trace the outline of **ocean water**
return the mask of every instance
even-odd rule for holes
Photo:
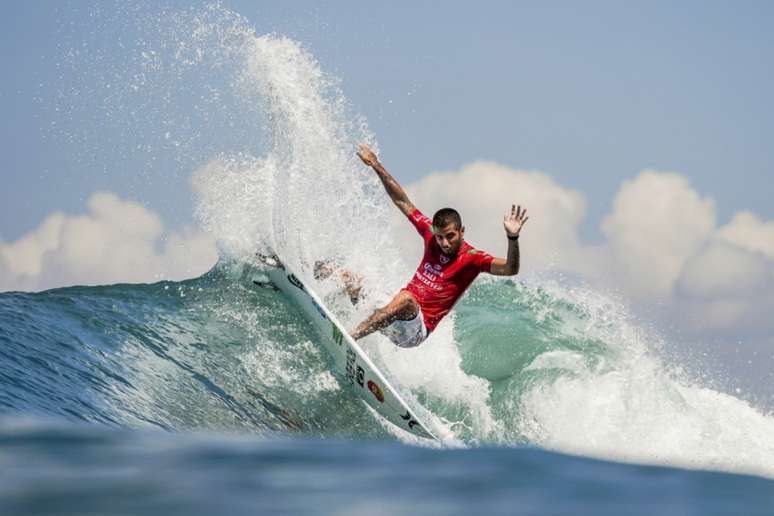
[[[0,293],[0,509],[3,514],[337,514],[368,513],[465,514],[481,511],[494,514],[576,513],[597,514],[771,514],[774,502],[773,419],[740,399],[681,381],[656,356],[625,341],[627,332],[593,321],[595,308],[544,289],[510,281],[478,283],[459,306],[453,323],[417,350],[398,350],[376,337],[363,345],[431,415],[431,423],[443,437],[440,443],[425,442],[385,423],[353,395],[344,380],[331,373],[313,330],[280,293],[251,283],[262,274],[254,265],[222,262],[204,276],[183,282],[62,288],[38,293]]]
[[[662,353],[662,337],[632,316],[620,299],[549,276],[512,279],[480,278],[428,341],[417,349],[397,349],[376,334],[360,342],[441,439],[437,444],[417,439],[387,424],[359,401],[332,370],[311,326],[279,292],[254,285],[264,274],[253,262],[255,252],[278,252],[350,328],[406,282],[415,265],[390,205],[376,177],[365,172],[352,151],[357,142],[377,143],[364,120],[353,111],[338,83],[299,42],[279,35],[261,35],[242,17],[217,4],[173,15],[157,53],[143,48],[145,75],[129,69],[127,91],[144,87],[171,105],[182,82],[195,89],[197,70],[215,70],[229,87],[202,92],[200,119],[211,121],[207,109],[260,136],[263,152],[219,150],[190,171],[198,224],[217,239],[221,260],[207,273],[187,281],[66,287],[42,292],[0,292],[0,513],[5,514],[472,514],[774,514],[774,415],[685,372]],[[321,257],[362,275],[366,298],[353,307],[334,278],[319,282],[311,276],[312,264]],[[178,125],[194,132],[179,142],[184,154],[208,131],[187,119]],[[179,127],[171,118],[162,127]],[[113,103],[127,98],[117,91]]]
[[[713,515],[718,514],[770,514],[774,497],[770,481],[755,477],[647,466],[625,465],[567,456],[531,448],[479,448],[464,450],[432,450],[383,441],[295,438],[264,439],[256,437],[144,432],[108,429],[104,427],[5,422],[1,428],[3,471],[0,505],[3,514],[62,514],[85,515],[130,514],[372,514],[377,515],[402,514],[454,515],[485,514]]]

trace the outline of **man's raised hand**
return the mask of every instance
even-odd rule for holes
[[[512,209],[510,213],[505,215],[503,224],[508,237],[514,237],[518,236],[521,230],[528,219],[526,215],[527,211],[526,208],[522,210],[521,206],[512,205]]]
[[[358,156],[367,166],[372,167],[376,166],[379,163],[376,154],[365,144],[360,144],[357,153]]]

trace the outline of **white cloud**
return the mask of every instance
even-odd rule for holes
[[[696,332],[722,332],[732,335],[735,330],[743,328],[746,335],[764,336],[774,334],[774,322],[770,316],[774,311],[774,257],[757,250],[766,248],[771,242],[766,240],[767,233],[753,230],[766,227],[764,223],[750,231],[751,225],[739,225],[733,222],[718,230],[713,238],[694,255],[687,260],[675,286],[673,303],[677,317],[684,319]],[[738,222],[739,214],[733,219]]]
[[[57,212],[47,217],[39,227],[12,243],[0,243],[0,290],[36,290],[74,284],[104,284],[120,282],[148,282],[163,279],[181,279],[195,276],[207,271],[218,260],[215,245],[211,238],[190,230],[184,230],[182,235],[172,232],[166,233],[158,216],[137,203],[122,200],[110,192],[97,192],[88,199],[88,214],[72,216]]]
[[[577,259],[577,228],[585,213],[585,200],[582,194],[557,184],[550,176],[538,171],[516,170],[491,162],[479,161],[463,167],[460,171],[433,173],[408,186],[407,191],[413,202],[430,218],[437,209],[449,206],[460,211],[466,231],[466,237],[472,244],[493,254],[503,256],[508,248],[502,223],[503,215],[511,210],[511,204],[520,204],[527,207],[529,218],[521,238],[525,261],[533,269],[535,263],[569,266],[570,261]],[[407,246],[413,247],[414,240]]]
[[[758,251],[766,255],[771,258],[774,258],[774,221],[764,222],[759,219],[753,214],[747,211],[743,211],[735,215],[729,224],[719,229],[718,236],[743,248],[753,251]]]
[[[676,284],[676,292],[683,297],[703,299],[726,297],[743,298],[765,292],[771,288],[772,272],[772,263],[763,254],[750,251],[719,239],[708,244],[686,261]]]
[[[625,285],[627,292],[638,297],[656,299],[668,296],[685,262],[703,243],[713,230],[715,222],[714,204],[710,199],[703,199],[691,187],[686,179],[678,174],[644,171],[634,179],[624,182],[614,200],[612,213],[603,220],[602,229],[607,238],[606,252],[611,269],[606,268],[605,273],[611,274],[616,283]]]
[[[506,248],[501,225],[502,215],[512,203],[521,203],[529,208],[530,218],[522,237],[523,270],[558,269],[578,274],[595,284],[613,288],[633,299],[662,305],[671,317],[679,317],[693,331],[706,334],[719,331],[761,335],[774,332],[774,321],[769,315],[774,312],[774,221],[762,221],[749,212],[740,212],[725,226],[717,228],[714,202],[695,191],[686,178],[676,173],[647,170],[622,184],[613,201],[611,210],[600,226],[607,240],[600,245],[584,245],[578,240],[577,231],[584,214],[585,200],[581,193],[562,187],[543,172],[516,170],[494,163],[481,161],[470,164],[457,171],[431,174],[406,188],[410,197],[429,217],[438,208],[449,206],[459,209],[466,227],[466,236],[473,244],[500,256]],[[416,252],[415,235],[403,234],[402,247]]]

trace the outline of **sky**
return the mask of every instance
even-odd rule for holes
[[[601,287],[619,288],[624,295],[668,314],[692,335],[751,342],[755,352],[774,347],[774,329],[766,316],[774,306],[774,163],[769,142],[774,131],[774,67],[774,5],[770,2],[453,2],[355,3],[223,1],[220,5],[244,16],[259,34],[272,33],[298,40],[338,82],[353,112],[364,116],[379,143],[380,157],[401,183],[426,204],[455,202],[476,226],[478,202],[467,194],[485,176],[508,191],[486,194],[500,205],[514,198],[543,215],[530,221],[533,241],[531,263],[552,263]],[[0,84],[0,142],[3,157],[0,220],[0,289],[42,289],[63,281],[91,283],[152,280],[133,271],[154,271],[154,277],[188,278],[213,262],[212,243],[197,232],[190,175],[218,153],[246,151],[260,156],[267,142],[247,118],[229,115],[246,108],[224,100],[209,107],[194,83],[226,86],[228,73],[217,65],[193,75],[183,66],[172,75],[154,74],[159,50],[180,27],[169,21],[207,5],[193,2],[86,2],[18,3],[7,7],[0,23],[4,74]],[[140,222],[128,228],[114,213],[134,213]],[[97,241],[111,259],[90,262]],[[64,262],[42,259],[56,250]]]
[[[419,2],[392,5],[345,2],[324,6],[316,2],[223,2],[249,19],[258,32],[285,34],[303,43],[328,71],[341,79],[341,86],[357,112],[365,116],[397,178],[408,183],[434,171],[455,169],[476,159],[490,159],[512,167],[543,170],[563,184],[582,191],[589,199],[583,233],[588,238],[599,238],[599,224],[622,181],[647,168],[678,172],[689,178],[694,188],[716,200],[719,219],[728,220],[737,210],[747,209],[766,219],[774,218],[774,203],[770,203],[773,170],[768,135],[774,134],[774,111],[769,92],[774,90],[774,70],[770,67],[774,38],[770,28],[774,13],[770,2],[646,2],[535,3],[517,2],[449,3]],[[15,3],[1,20],[4,76],[0,89],[0,145],[6,158],[0,230],[2,239],[11,242],[33,228],[53,209],[81,210],[89,193],[104,188],[145,201],[177,228],[190,220],[190,195],[173,180],[144,190],[131,179],[148,166],[144,156],[131,152],[132,138],[107,146],[94,133],[84,142],[83,126],[95,133],[111,131],[98,105],[82,105],[65,121],[57,97],[82,79],[85,92],[131,61],[131,50],[116,49],[116,40],[150,39],[129,16],[122,17],[92,2]],[[157,153],[154,173],[182,172],[192,164],[176,162],[172,154]],[[91,54],[78,62],[66,56],[75,49]],[[193,3],[171,3],[172,9],[186,10]],[[155,9],[136,2],[141,12]],[[65,135],[51,129],[58,123]]]

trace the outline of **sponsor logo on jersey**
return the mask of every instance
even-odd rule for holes
[[[442,254],[441,253],[440,258],[441,263],[445,264],[449,262],[450,260],[450,258]]]
[[[384,402],[384,396],[382,391],[380,387],[373,381],[370,380],[366,383],[369,390],[379,402]]]
[[[443,286],[437,283],[436,283],[425,277],[426,273],[421,273],[417,271],[414,277],[418,280],[425,286],[430,289],[437,291],[443,290]],[[434,277],[431,279],[435,279],[434,275],[427,275]]]

